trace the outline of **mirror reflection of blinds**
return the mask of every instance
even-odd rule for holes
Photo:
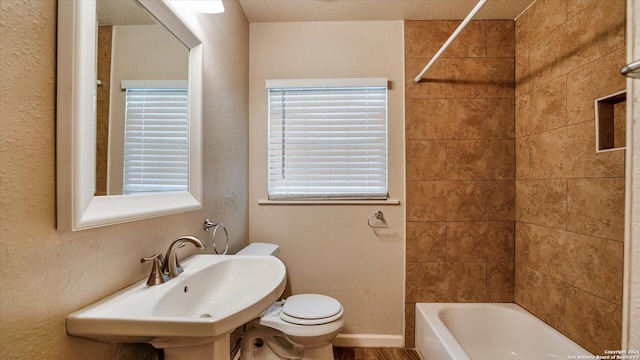
[[[385,80],[385,86],[364,87],[300,88],[269,88],[269,199],[277,200],[366,199],[387,199],[387,89]]]
[[[123,194],[129,194],[180,191],[188,191],[188,98],[187,89],[134,89],[128,88],[126,92],[126,108],[124,152],[124,171]]]

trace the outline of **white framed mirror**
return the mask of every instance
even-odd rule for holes
[[[59,0],[58,5],[57,115],[56,119],[57,219],[57,226],[59,231],[74,231],[199,209],[202,208],[202,87],[203,45],[201,40],[176,12],[166,0],[134,0],[181,42],[188,50],[187,92],[188,96],[188,123],[187,127],[188,151],[187,191],[174,191],[121,195],[96,196],[96,138],[97,46],[96,0]]]

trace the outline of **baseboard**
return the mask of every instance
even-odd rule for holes
[[[392,335],[370,334],[338,334],[336,338],[332,341],[334,346],[343,347],[404,347],[404,339],[402,335]]]

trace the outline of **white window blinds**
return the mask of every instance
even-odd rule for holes
[[[326,80],[271,80],[267,82],[269,101],[269,200],[369,199],[387,199],[387,79],[332,79]]]
[[[126,93],[126,106],[124,164],[123,194],[148,193],[172,191],[188,191],[188,98],[187,89],[139,88],[127,88]]]

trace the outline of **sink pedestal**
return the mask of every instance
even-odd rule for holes
[[[199,345],[180,347],[174,347],[164,348],[165,360],[230,360],[230,335],[226,335],[210,343]]]

